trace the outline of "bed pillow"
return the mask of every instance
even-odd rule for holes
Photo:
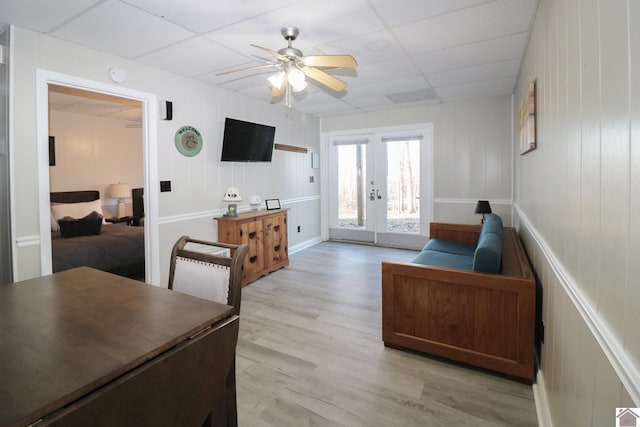
[[[69,217],[64,217],[58,221],[62,236],[67,238],[72,237],[81,236],[96,235],[100,234],[102,224],[103,220],[103,216],[95,211],[94,211],[80,219]]]
[[[102,217],[104,216],[102,210],[102,204],[100,199],[89,202],[67,203],[55,204],[51,206],[52,218],[51,224],[52,226],[52,231],[58,231],[58,221],[63,218],[68,217],[77,219],[86,217],[88,215],[93,212],[97,213]]]

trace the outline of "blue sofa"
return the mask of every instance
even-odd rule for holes
[[[503,227],[502,219],[497,214],[490,214],[482,225],[477,243],[437,238],[430,239],[422,250],[411,262],[420,264],[437,266],[472,271],[496,274],[500,273],[502,253]]]
[[[534,347],[536,284],[530,264],[516,230],[511,227],[504,227],[499,215],[489,215],[483,225],[430,223],[430,240],[411,262],[382,261],[382,336],[385,346],[400,349],[409,349],[498,372],[530,384],[534,377]]]

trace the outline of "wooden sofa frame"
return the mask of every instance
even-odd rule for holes
[[[505,374],[523,382],[532,383],[534,375],[534,352],[536,285],[532,270],[521,242],[515,229],[511,227],[503,227],[503,242],[502,269],[500,274],[490,274],[410,263],[382,261],[382,299],[383,339],[385,346],[402,349],[411,349]],[[439,223],[430,223],[430,237],[469,242],[477,242],[481,226]]]

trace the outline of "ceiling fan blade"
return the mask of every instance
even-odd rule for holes
[[[290,59],[286,56],[282,55],[275,51],[271,49],[263,47],[258,45],[253,44],[249,44],[252,46],[259,49],[264,51],[274,56],[283,61],[290,61]]]
[[[238,72],[256,69],[266,68],[273,67],[281,65],[277,63],[271,63],[273,64],[268,64],[251,66],[243,68],[217,73],[216,76],[220,76],[233,73]]]
[[[349,55],[318,55],[314,56],[303,56],[300,60],[305,66],[327,67],[354,68],[358,66],[357,62],[353,56]]]
[[[347,83],[325,72],[315,68],[309,67],[302,67],[301,69],[304,74],[311,78],[328,87],[336,92],[341,92],[347,87]]]

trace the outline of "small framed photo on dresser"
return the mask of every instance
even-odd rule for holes
[[[266,199],[265,201],[267,210],[274,210],[279,209],[281,208],[279,199]]]

